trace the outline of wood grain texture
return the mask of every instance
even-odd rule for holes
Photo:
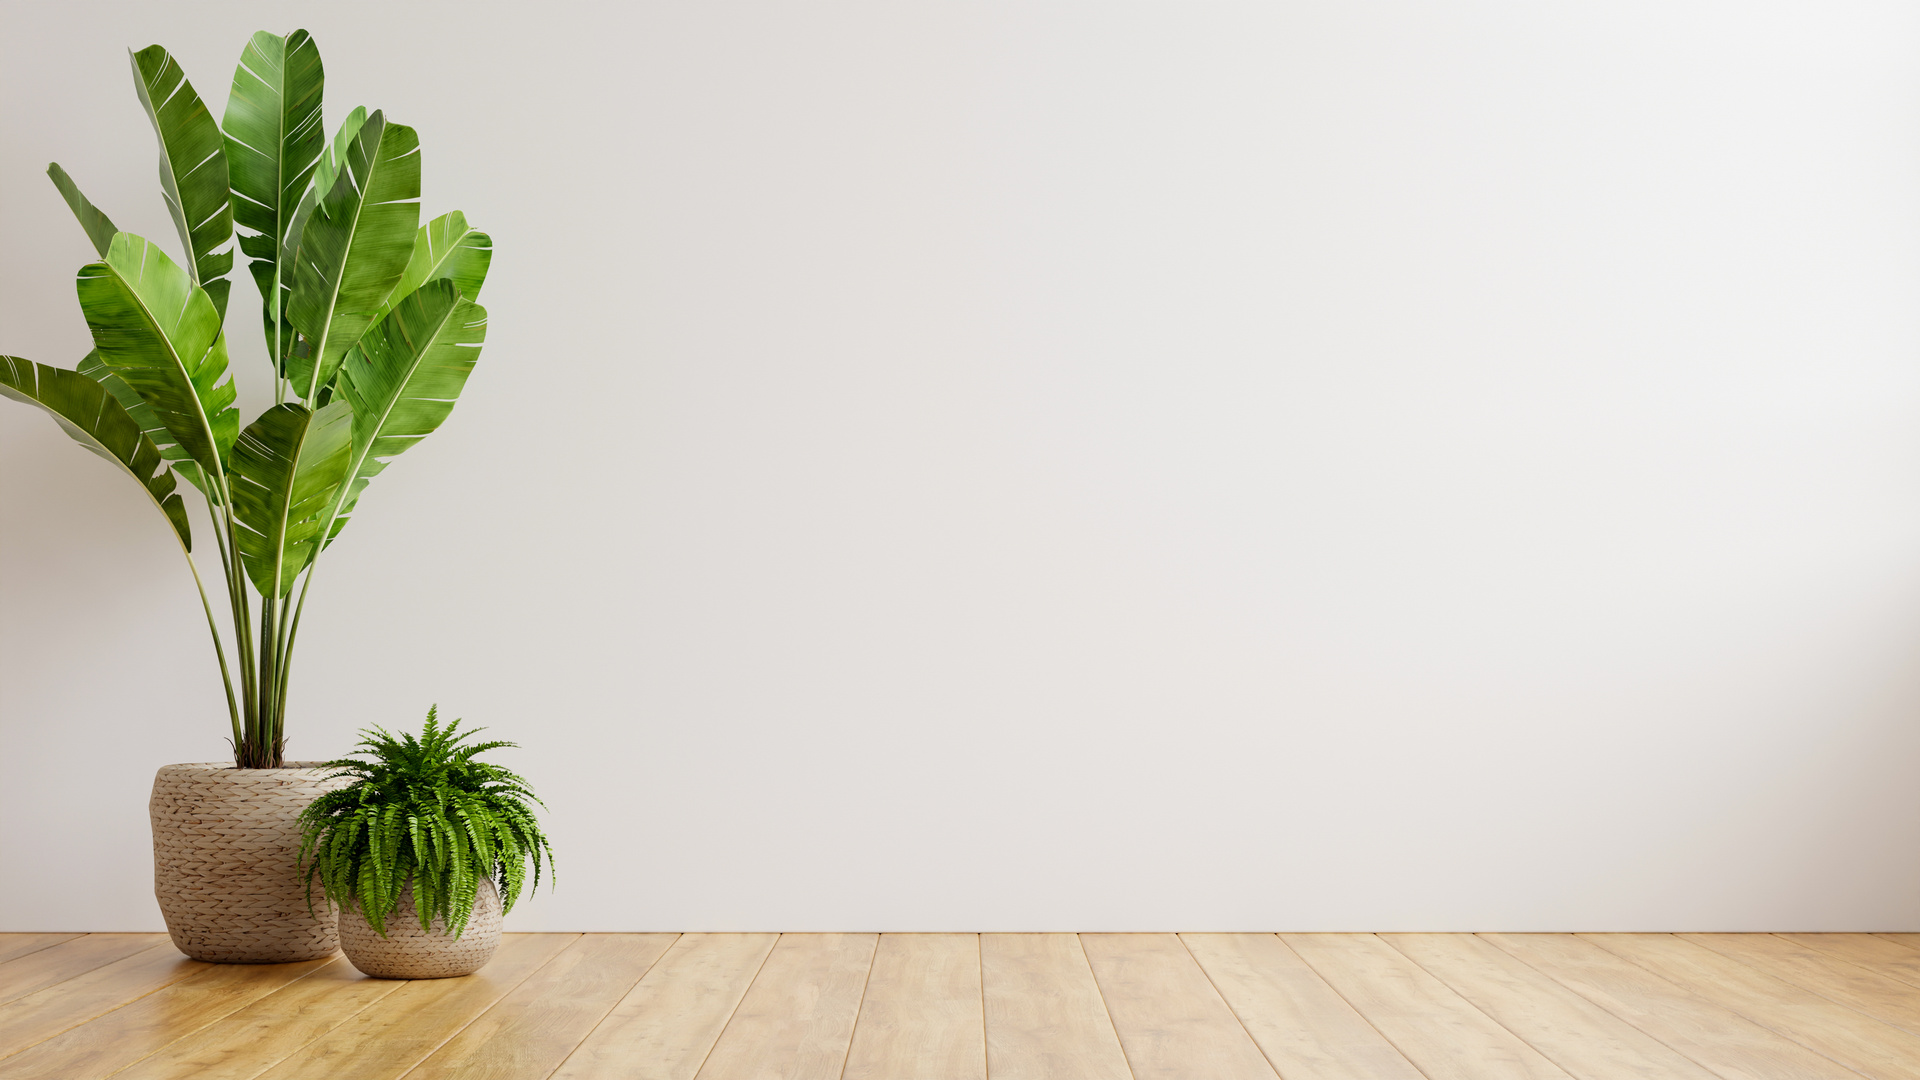
[[[365,1009],[408,984],[399,981],[371,979],[356,971],[344,957],[336,957],[312,974],[259,1001],[160,1050],[114,1076],[114,1080],[251,1080],[322,1036],[353,1019]]]
[[[1859,1075],[1719,1005],[1698,996],[1586,940],[1565,934],[1484,934],[1480,936],[1727,1080],[1857,1080]]]
[[[1736,960],[1669,934],[1601,934],[1580,936],[1696,994],[1865,1075],[1890,1080],[1920,1077],[1920,1039]]]
[[[212,965],[109,1012],[84,1025],[43,1041],[0,1063],[0,1076],[10,1080],[92,1080],[105,1077],[313,973],[327,961],[309,961],[301,963],[270,965]]]
[[[410,1072],[407,1080],[546,1080],[677,939],[676,934],[593,934],[582,936]]]
[[[1809,934],[1783,933],[1776,936],[1915,987],[1920,987],[1920,952],[1899,943],[1868,934],[1832,933]]]
[[[88,934],[43,949],[35,950],[0,965],[0,1006],[57,983],[72,979],[137,953],[169,944],[166,934]]]
[[[1499,948],[1471,935],[1443,934],[1393,934],[1380,937],[1568,1073],[1585,1080],[1716,1080],[1713,1073]]]
[[[405,1074],[573,941],[578,935],[524,935],[504,934],[498,950],[488,965],[469,977],[409,981],[374,1005],[355,1014],[350,1020],[303,1047],[263,1074],[269,1080],[392,1080]]]
[[[681,936],[569,1057],[553,1080],[693,1080],[779,938],[777,934],[686,934]]]
[[[0,933],[0,965],[21,957],[82,936],[75,933]]]
[[[838,1080],[843,1070],[877,943],[876,934],[786,934],[781,937],[697,1075],[705,1080]]]
[[[1920,1034],[1920,989],[1811,948],[1772,934],[1685,934],[1680,936],[1760,969],[1817,994],[1915,1034]]]
[[[1285,1078],[1301,1077],[1316,1080],[1424,1080],[1416,1068],[1275,934],[1182,934],[1184,943],[1271,1064]]]
[[[1912,949],[1920,950],[1920,933],[1888,932],[1872,934],[1877,938],[1893,942]]]
[[[885,934],[880,937],[842,1080],[986,1080],[986,1064],[979,936],[972,934]]]
[[[1283,940],[1431,1080],[1567,1080],[1568,1074],[1393,947],[1371,934],[1282,934]]]
[[[168,945],[151,946],[124,958],[54,984],[0,1006],[0,1060],[9,1057],[134,1000],[213,966],[189,960]]]
[[[1083,934],[1081,942],[1135,1080],[1276,1080],[1276,1073],[1176,934]]]
[[[1077,934],[986,934],[981,937],[982,973],[988,1071],[993,1080],[1132,1080],[1126,1059]]]

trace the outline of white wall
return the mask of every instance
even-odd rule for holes
[[[88,347],[71,280],[90,250],[40,170],[58,159],[123,226],[172,244],[122,49],[168,44],[218,111],[247,33],[308,25],[327,57],[330,125],[354,103],[382,106],[423,134],[428,213],[460,207],[497,238],[487,355],[448,426],[382,477],[320,572],[295,668],[293,751],[337,755],[360,724],[415,724],[429,702],[527,745],[510,758],[549,795],[561,887],[515,914],[518,929],[1920,929],[1920,9],[1901,3],[998,4],[47,3],[3,0],[0,27],[0,350],[69,365]],[[159,520],[126,482],[24,407],[5,404],[0,433],[0,929],[155,929],[144,803],[157,764],[223,756],[224,708],[188,577]],[[265,379],[251,284],[242,275],[230,321],[250,417]]]

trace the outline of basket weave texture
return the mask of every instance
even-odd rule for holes
[[[338,946],[334,915],[316,886],[312,911],[297,867],[300,842],[298,815],[317,797],[350,781],[322,782],[327,772],[315,762],[293,762],[281,769],[237,769],[221,763],[175,764],[158,769],[150,803],[155,865],[155,893],[175,946],[192,959],[218,963],[278,963],[311,960],[332,955]]]
[[[491,880],[481,879],[472,914],[462,935],[456,940],[447,932],[443,918],[435,916],[428,931],[422,931],[412,897],[411,882],[402,889],[398,908],[384,919],[387,937],[379,936],[356,907],[348,905],[339,914],[340,943],[349,960],[363,973],[376,978],[405,979],[443,978],[469,975],[486,964],[497,948],[502,930],[501,900]]]

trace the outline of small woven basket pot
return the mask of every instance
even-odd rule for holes
[[[192,959],[217,963],[278,963],[310,960],[333,955],[338,946],[334,915],[316,883],[311,911],[297,864],[300,842],[298,816],[316,797],[349,781],[323,782],[327,772],[314,762],[296,762],[280,769],[239,769],[219,763],[175,764],[158,769],[150,803],[155,869],[155,892],[174,945]]]
[[[502,904],[492,880],[481,879],[470,919],[458,940],[448,933],[443,919],[435,915],[428,930],[422,931],[413,901],[411,882],[403,887],[397,909],[384,919],[387,936],[378,935],[356,906],[346,903],[338,916],[341,947],[354,967],[370,977],[394,979],[426,979],[465,976],[477,971],[489,961],[498,946],[502,930]]]

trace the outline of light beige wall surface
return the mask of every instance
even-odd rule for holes
[[[562,880],[509,921],[521,930],[1920,929],[1920,11],[1897,3],[1511,2],[1329,4],[100,2],[0,1],[0,351],[70,366],[88,346],[71,279],[90,251],[41,170],[58,159],[122,226],[173,246],[123,49],[166,43],[218,111],[248,32],[308,26],[327,58],[329,123],[364,102],[421,131],[428,214],[459,207],[497,239],[487,353],[448,425],[380,478],[320,572],[302,630],[290,721],[296,756],[339,754],[360,724],[416,724],[430,702],[526,746],[509,759],[548,794]],[[224,755],[224,709],[188,577],[159,520],[126,482],[36,414],[5,403],[0,430],[0,929],[154,929],[144,810],[155,766]],[[241,274],[229,323],[249,417],[265,380],[251,282]]]

